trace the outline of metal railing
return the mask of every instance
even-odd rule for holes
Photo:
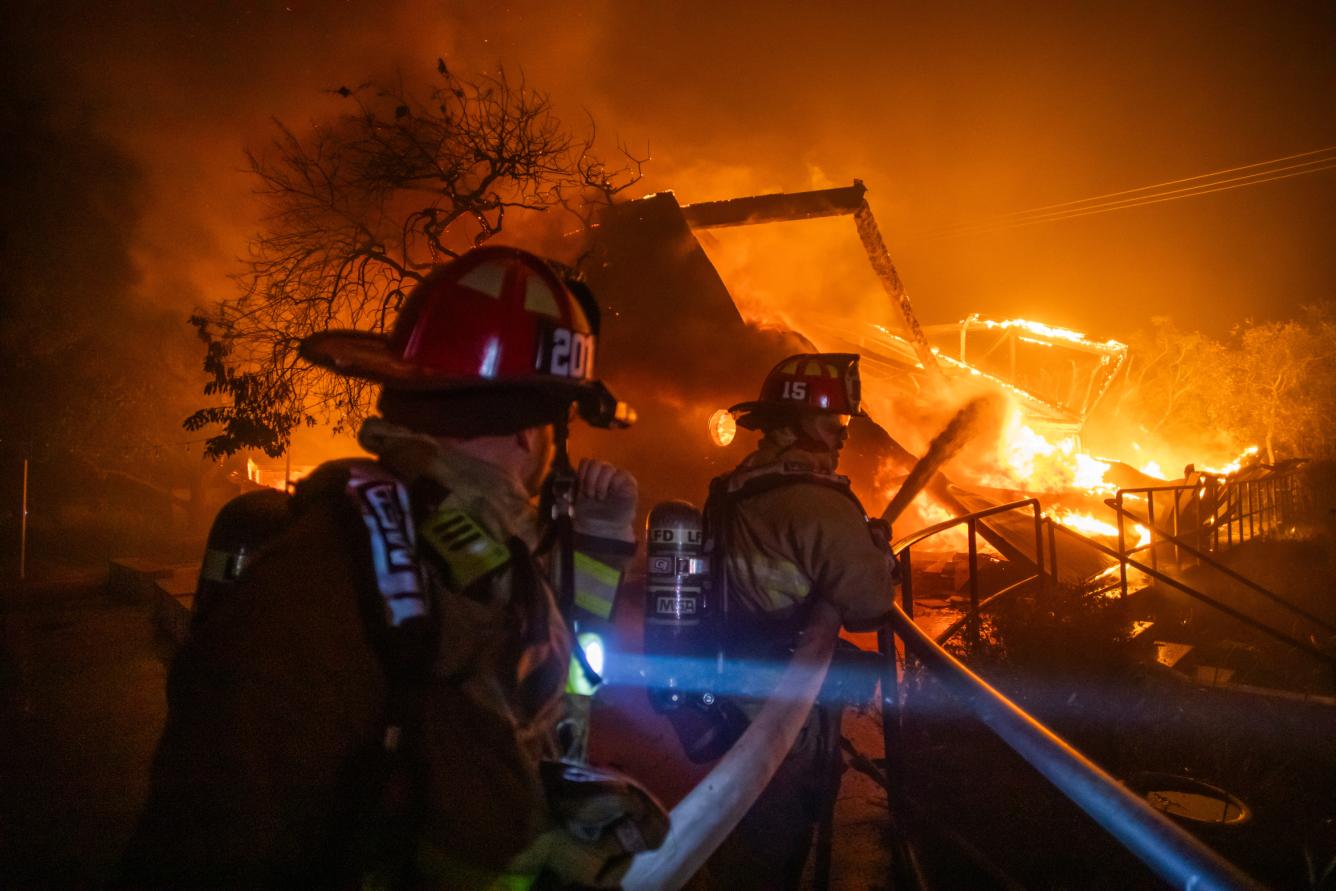
[[[1201,553],[1220,553],[1246,541],[1267,536],[1291,522],[1306,500],[1302,478],[1306,462],[1299,461],[1281,471],[1273,470],[1260,477],[1243,477],[1203,474],[1189,484],[1124,488],[1105,503],[1116,510],[1120,553],[1131,554],[1148,547],[1152,566],[1157,569],[1162,542],[1156,538],[1173,538],[1173,546],[1170,550],[1178,570],[1183,570],[1183,543],[1188,541],[1198,557]],[[1125,522],[1129,519],[1145,523],[1152,536],[1150,544],[1127,550]],[[1128,499],[1145,501],[1145,519],[1128,512]],[[1126,593],[1126,576],[1124,570],[1122,581]]]
[[[1157,568],[1154,558],[1155,537],[1171,545],[1180,557],[1176,560],[1178,567],[1182,567],[1181,553],[1185,552],[1196,561],[1196,565],[1206,567],[1219,573],[1261,595],[1272,603],[1320,628],[1330,634],[1336,634],[1336,626],[1293,603],[1189,544],[1185,540],[1151,526],[1152,543],[1146,546],[1152,549],[1152,569]],[[1122,505],[1121,500],[1110,499],[1107,503],[1118,513],[1120,520],[1125,516],[1136,518]],[[1136,562],[1120,558],[1124,569],[1123,597],[1126,597],[1125,567],[1130,563],[1136,569]]]
[[[900,565],[902,605],[906,612],[912,616],[914,606],[912,568],[912,547],[924,540],[961,525],[967,527],[970,609],[962,618],[939,637],[939,642],[944,642],[965,626],[969,627],[971,643],[977,644],[979,631],[978,620],[981,611],[1008,594],[1036,581],[1043,585],[1043,517],[1040,502],[1036,497],[1007,503],[948,520],[920,530],[891,545]],[[993,516],[1028,508],[1033,512],[1036,572],[993,594],[984,601],[980,601],[978,563],[978,532],[980,521]]]
[[[1256,619],[1179,580],[1172,577],[1150,566],[1132,559],[1126,554],[1121,555],[1113,549],[1056,523],[1052,523],[1049,528],[1080,541],[1086,546],[1096,549],[1115,559],[1120,559],[1124,570],[1129,566],[1157,581],[1170,586],[1205,604],[1274,639],[1316,659],[1336,666],[1336,657],[1308,643]]]
[[[1170,884],[1187,888],[1260,888],[1257,883],[1149,805],[945,651],[940,644],[963,627],[970,627],[972,640],[977,641],[979,614],[987,606],[1031,583],[1044,584],[1044,519],[1037,499],[1027,499],[984,510],[931,526],[895,544],[894,549],[901,562],[901,605],[893,604],[886,626],[877,634],[881,658],[882,726],[886,757],[888,800],[894,815],[907,813],[904,758],[901,697],[895,639],[903,641],[906,667],[912,655],[965,703],[969,710],[1037,771],[1090,816],[1117,841]],[[930,537],[963,524],[968,529],[970,611],[933,640],[913,620],[912,547]],[[1025,508],[1034,511],[1035,573],[1009,585],[980,601],[976,536],[981,519]],[[911,847],[896,831],[895,887],[923,887],[922,877]],[[1054,526],[1049,523],[1051,573],[1055,579]],[[1089,542],[1117,557],[1111,549]]]
[[[897,670],[892,635],[898,635],[924,666],[960,698],[977,717],[1023,759],[1093,819],[1115,839],[1169,884],[1183,889],[1250,889],[1263,887],[1182,829],[964,666],[922,631],[903,609],[894,605],[883,638],[885,677],[894,676]],[[900,742],[899,730],[886,739],[889,794],[892,805],[904,799],[902,766],[893,767]],[[901,868],[897,876],[903,888],[906,870]],[[898,702],[893,717],[899,718]]]
[[[1189,484],[1128,488],[1121,489],[1105,503],[1116,511],[1119,534],[1119,553],[1128,555],[1148,547],[1152,566],[1157,569],[1162,543],[1169,540],[1176,569],[1184,569],[1183,553],[1186,549],[1199,564],[1203,553],[1218,554],[1246,541],[1266,536],[1290,523],[1305,502],[1305,488],[1301,485],[1304,464],[1300,462],[1285,470],[1257,478],[1241,479],[1227,476],[1205,475]],[[1150,544],[1129,550],[1126,546],[1126,523],[1128,519],[1146,524],[1151,536]],[[1138,517],[1128,507],[1129,498],[1145,502],[1145,518]],[[1167,509],[1165,499],[1172,500]]]

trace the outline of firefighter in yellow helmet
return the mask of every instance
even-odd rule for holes
[[[802,354],[783,359],[766,377],[758,399],[731,407],[739,426],[763,433],[758,445],[735,470],[713,480],[705,511],[707,547],[711,552],[717,599],[723,603],[725,666],[786,661],[813,605],[820,601],[836,608],[846,628],[865,631],[879,626],[889,609],[896,573],[885,526],[869,520],[846,479],[835,472],[852,417],[862,416],[857,354]],[[753,808],[707,865],[708,887],[739,889],[796,889],[828,785],[833,745],[838,743],[838,708],[815,706],[795,745]],[[743,700],[738,704],[753,717],[761,703]]]
[[[358,440],[378,459],[329,462],[299,484],[285,524],[240,568],[235,559],[205,562],[211,593],[170,673],[168,720],[155,757],[149,802],[124,859],[120,884],[129,887],[328,887],[482,889],[613,885],[635,851],[657,846],[667,826],[662,809],[632,781],[578,765],[579,729],[564,718],[569,683],[596,683],[599,666],[572,644],[581,626],[607,618],[622,568],[634,552],[635,479],[612,465],[587,459],[574,472],[564,460],[564,432],[573,410],[594,426],[624,426],[632,416],[593,375],[599,311],[590,294],[552,265],[521,250],[484,246],[432,272],[413,290],[389,335],[330,330],[306,339],[301,354],[316,365],[383,384],[378,415],[362,426]],[[551,481],[541,517],[536,500],[543,479]],[[214,565],[240,573],[225,580],[208,577]],[[548,580],[552,559],[564,567]]]

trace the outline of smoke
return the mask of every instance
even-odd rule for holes
[[[23,101],[45,108],[47,139],[68,137],[115,152],[120,162],[88,168],[80,191],[126,199],[116,221],[117,259],[71,232],[69,221],[32,212],[6,229],[87,257],[99,252],[101,279],[129,305],[157,307],[179,318],[196,305],[236,293],[230,279],[262,219],[244,165],[244,149],[264,147],[278,117],[298,130],[341,109],[329,90],[375,78],[426,78],[437,55],[472,71],[504,63],[553,96],[559,114],[577,125],[588,111],[605,145],[652,149],[643,191],[675,189],[681,203],[863,180],[923,323],[953,322],[969,312],[1029,316],[1118,338],[1157,309],[1221,330],[1246,314],[1284,314],[1287,306],[1330,299],[1336,256],[1324,249],[1336,231],[1332,173],[1150,209],[964,239],[927,241],[923,234],[997,213],[1101,193],[1336,143],[1336,126],[1325,112],[1336,77],[1330,5],[1293,5],[1281,10],[1201,5],[1088,8],[1079,16],[1010,10],[905,9],[883,5],[785,13],[754,3],[627,8],[604,1],[572,8],[526,1],[506,4],[275,2],[252,4],[182,4],[148,0],[92,5],[62,0],[5,13],[10,114],[24,120]],[[845,220],[712,234],[706,247],[744,306],[760,319],[776,301],[831,318],[883,319],[888,311]],[[13,191],[31,199],[53,188],[12,165]],[[54,320],[37,318],[43,338],[9,327],[11,341],[39,342],[55,331]]]

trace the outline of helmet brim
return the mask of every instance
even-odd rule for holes
[[[581,416],[592,425],[623,427],[633,422],[636,412],[623,405],[624,413],[617,413],[619,404],[603,384],[597,381],[565,381],[555,378],[529,377],[460,380],[454,373],[433,370],[404,360],[391,349],[386,336],[370,332],[347,329],[336,329],[313,334],[303,339],[299,347],[299,356],[312,364],[340,375],[363,379],[397,389],[424,392],[458,393],[515,390],[519,389],[542,393],[565,401],[578,403]],[[605,408],[610,400],[612,409]]]
[[[790,412],[796,415],[807,414],[845,414],[854,417],[868,417],[867,413],[861,409],[853,413],[817,408],[801,404],[780,404],[768,401],[753,400],[735,404],[727,410],[733,415],[738,426],[748,429],[760,429],[770,420],[783,413]]]

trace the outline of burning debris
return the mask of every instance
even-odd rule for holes
[[[596,232],[592,284],[620,317],[619,334],[654,327],[657,343],[689,342],[711,371],[686,375],[697,382],[665,395],[661,382],[632,397],[649,406],[643,417],[671,417],[675,438],[699,443],[705,454],[681,465],[664,497],[703,490],[710,449],[733,449],[732,418],[718,408],[735,395],[727,380],[797,349],[856,352],[863,356],[864,395],[876,424],[853,427],[845,467],[867,504],[881,504],[903,481],[927,430],[942,429],[950,410],[976,400],[1001,407],[976,445],[934,469],[933,480],[907,513],[902,528],[913,529],[1018,498],[1041,497],[1045,518],[1105,545],[1118,540],[1117,518],[1105,502],[1123,486],[1168,485],[1171,462],[1130,440],[1112,451],[1120,457],[1094,455],[1081,440],[1086,427],[1128,362],[1129,346],[1031,319],[991,319],[975,313],[953,325],[921,325],[866,199],[866,189],[858,180],[849,187],[679,205],[671,194],[657,194],[612,209]],[[712,232],[738,227],[850,217],[881,296],[880,309],[853,314],[788,305],[781,289],[762,289],[768,301],[729,288],[716,264],[728,255]],[[987,545],[1011,558],[1034,561],[1022,540],[1028,533],[999,518],[982,525]],[[1085,558],[1070,557],[1062,576],[1077,581],[1105,574],[1111,562],[1092,548]],[[1123,532],[1131,549],[1150,544],[1150,525],[1138,521]],[[630,293],[648,279],[656,282],[656,299]],[[644,338],[634,339],[641,365],[645,365]],[[629,349],[629,344],[609,343],[609,354]],[[622,278],[631,267],[642,273],[631,282]],[[648,480],[647,493],[652,502],[658,481]],[[663,363],[682,363],[678,353]]]

